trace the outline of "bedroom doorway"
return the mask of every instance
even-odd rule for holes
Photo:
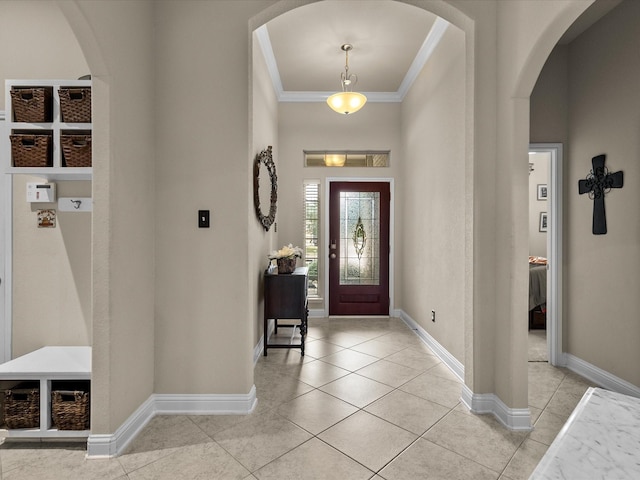
[[[529,144],[530,196],[529,222],[530,226],[530,313],[529,318],[530,326],[536,326],[536,322],[546,321],[545,340],[540,347],[544,352],[530,351],[535,361],[546,361],[555,366],[562,366],[562,271],[562,144]],[[536,167],[545,173],[541,176],[536,176]],[[536,285],[545,291],[535,291]],[[532,278],[536,280],[536,284],[532,283]]]

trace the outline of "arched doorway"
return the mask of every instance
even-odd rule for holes
[[[463,78],[460,98],[462,98],[461,105],[456,104],[457,111],[461,111],[460,127],[456,122],[456,128],[460,135],[454,143],[460,146],[460,168],[456,168],[456,177],[460,181],[455,185],[463,191],[456,199],[461,211],[455,218],[460,219],[460,239],[472,237],[473,223],[472,217],[473,199],[466,206],[459,199],[471,197],[473,190],[473,161],[474,147],[472,142],[465,142],[473,136],[469,133],[473,128],[473,112],[474,106],[472,85],[474,76],[472,62],[474,48],[473,24],[463,12],[453,9],[445,2],[426,2],[416,5],[411,1],[411,9],[420,8],[442,17],[451,23],[462,39],[456,45],[464,58],[462,63],[466,63],[464,71],[458,78]],[[473,280],[473,269],[474,255],[472,245],[464,246],[464,239],[455,244],[460,246],[460,255],[454,260],[457,268],[460,264],[460,288],[454,302],[459,309],[451,316],[456,318],[455,333],[448,332],[450,337],[457,337],[453,341],[444,334],[445,342],[455,343],[456,350],[454,359],[458,366],[455,373],[464,377],[468,385],[472,387],[474,383],[474,346],[473,335],[474,329]],[[287,12],[292,9],[282,3],[278,3],[258,16],[253,18],[250,23],[250,30],[253,31],[279,15]],[[420,313],[420,320],[431,318]],[[445,175],[447,172],[438,171],[438,175]],[[446,271],[446,265],[440,265],[441,269]],[[418,299],[420,293],[412,294]],[[417,102],[412,109],[421,103]],[[418,134],[412,131],[411,135]],[[446,161],[439,164],[445,165]]]

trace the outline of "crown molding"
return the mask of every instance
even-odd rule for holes
[[[278,102],[312,102],[326,102],[327,98],[336,92],[334,91],[330,92],[308,91],[304,92],[294,91],[286,91],[281,93],[278,98]],[[378,103],[398,103],[403,101],[398,92],[359,92],[367,96],[367,102]]]
[[[420,73],[424,66],[435,50],[450,23],[438,16],[432,27],[405,76],[397,92],[400,96],[402,101]]]
[[[370,103],[401,103],[442,38],[450,23],[438,16],[405,76],[397,92],[362,92]],[[305,103],[326,102],[327,98],[335,92],[305,91],[284,91],[281,80],[266,23],[255,30],[256,36],[264,57],[271,80],[278,102]]]

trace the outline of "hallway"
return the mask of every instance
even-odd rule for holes
[[[255,412],[247,416],[162,416],[154,418],[123,456],[107,460],[85,460],[85,449],[79,444],[6,443],[0,447],[2,479],[111,479],[115,480],[164,479],[388,479],[527,479],[588,387],[588,383],[569,371],[554,368],[543,362],[529,362],[529,402],[536,428],[530,433],[509,432],[492,417],[472,415],[460,402],[461,383],[400,319],[311,319],[305,358],[296,350],[269,350],[267,357],[261,356],[254,370],[258,401]],[[289,329],[280,329],[281,335],[287,335]]]

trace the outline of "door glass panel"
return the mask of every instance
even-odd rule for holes
[[[380,247],[379,243],[380,213],[380,192],[340,192],[340,285],[380,285]]]

